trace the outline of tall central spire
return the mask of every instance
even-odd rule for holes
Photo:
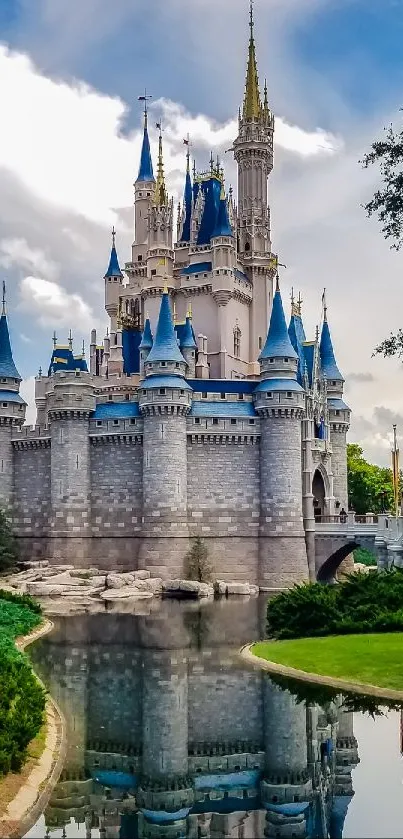
[[[162,126],[161,122],[156,124],[156,126],[159,130],[159,142],[158,163],[155,196],[155,203],[158,207],[167,204],[168,198],[165,183],[163,159],[162,136]]]
[[[250,18],[249,22],[250,30],[248,57],[245,91],[243,107],[243,119],[248,120],[259,119],[262,109],[259,86],[255,48],[254,33],[253,0],[250,0]]]

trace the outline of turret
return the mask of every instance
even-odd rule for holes
[[[253,396],[256,412],[261,418],[260,472],[261,476],[260,564],[259,577],[260,586],[264,589],[291,585],[306,578],[308,571],[302,514],[301,423],[304,413],[304,390],[296,380],[298,357],[291,343],[287,329],[277,276],[277,285],[267,338],[259,358],[260,370],[260,379]]]
[[[167,578],[181,577],[183,573],[183,564],[188,542],[187,515],[187,446],[186,417],[190,410],[192,390],[184,378],[187,366],[186,361],[179,348],[173,322],[168,292],[166,288],[162,297],[158,322],[153,345],[145,361],[145,376],[139,384],[139,408],[144,421],[143,442],[143,532],[141,561],[160,576]]]
[[[168,198],[165,182],[164,172],[161,123],[158,122],[159,136],[158,170],[154,198],[149,209],[147,276],[153,285],[165,286],[168,280],[173,278],[174,253],[173,248],[173,199]]]
[[[135,191],[135,236],[132,248],[132,261],[135,266],[145,263],[148,247],[148,232],[149,216],[154,196],[156,185],[153,170],[148,129],[147,97],[144,97],[145,106],[144,113],[144,129],[139,170],[137,179],[134,185]]]
[[[274,117],[268,106],[267,86],[263,106],[260,93],[257,66],[254,33],[253,8],[251,1],[249,25],[250,29],[246,77],[243,105],[239,115],[239,130],[233,146],[235,159],[238,165],[238,254],[243,263],[254,288],[253,300],[250,310],[250,358],[256,359],[263,342],[271,306],[274,271],[272,266],[271,251],[270,211],[268,204],[268,177],[273,167],[273,151]]]
[[[144,367],[145,363],[153,344],[153,339],[151,329],[150,321],[148,315],[145,322],[141,343],[139,347],[140,355],[140,377],[143,378],[144,377],[145,369]]]
[[[111,332],[116,332],[117,324],[117,318],[119,307],[119,299],[121,294],[123,282],[123,274],[120,268],[115,242],[116,232],[114,226],[112,229],[112,243],[110,257],[108,267],[104,276],[105,284],[105,308],[111,320]]]
[[[193,197],[192,184],[190,172],[190,157],[189,140],[187,140],[187,159],[185,183],[184,192],[181,223],[178,238],[179,243],[187,244],[190,243],[191,237],[191,221]]]
[[[180,347],[182,354],[186,361],[187,365],[187,378],[195,378],[196,353],[197,347],[194,336],[191,319],[191,313],[189,311],[186,317],[185,326],[182,337]]]
[[[13,479],[13,452],[11,440],[13,431],[22,426],[25,420],[26,404],[19,393],[21,378],[15,364],[12,353],[6,312],[5,293],[5,285],[3,281],[3,288],[2,305],[0,319],[0,507],[5,508],[9,507],[12,501]]]
[[[332,446],[333,495],[339,508],[348,509],[347,464],[347,432],[349,428],[351,412],[348,406],[343,399],[344,380],[336,362],[327,316],[327,309],[326,300],[324,296],[323,322],[319,350],[321,371],[322,375],[326,380],[330,430],[330,439]]]

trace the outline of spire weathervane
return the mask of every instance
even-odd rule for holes
[[[250,0],[250,6],[249,25],[250,31],[247,68],[245,88],[245,93],[243,107],[243,119],[248,120],[258,120],[261,116],[262,111],[255,50],[254,31],[253,0]]]
[[[158,167],[155,194],[155,202],[158,207],[166,204],[168,199],[165,183],[163,163],[162,131],[162,121],[160,120],[156,125],[156,127],[159,131],[159,140],[158,163]]]
[[[112,247],[115,247],[115,243],[116,231],[114,226],[113,225],[111,233],[112,235]]]
[[[2,315],[6,315],[6,284],[4,280],[3,279],[2,286]]]
[[[146,129],[147,127],[148,113],[148,101],[152,99],[152,95],[148,94],[146,88],[144,91],[144,95],[138,97],[138,101],[144,102],[144,125]]]
[[[326,322],[327,322],[327,310],[326,293],[326,289],[324,288],[322,297],[323,317],[323,321]]]
[[[56,331],[54,331],[53,336],[53,343],[54,349],[56,348],[57,344],[57,338]]]

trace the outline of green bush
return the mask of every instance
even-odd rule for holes
[[[194,580],[200,582],[207,583],[211,581],[212,573],[212,568],[208,556],[208,551],[206,545],[200,537],[196,537],[193,541],[193,545],[185,557],[185,568],[186,578],[189,580]]]
[[[270,599],[267,609],[267,627],[269,636],[280,639],[356,633],[403,631],[403,570],[393,569],[387,572],[357,573],[349,575],[336,585],[325,585],[318,583],[301,584]]]
[[[377,560],[374,554],[366,549],[362,548],[358,548],[353,552],[354,558],[354,562],[362,564],[368,566],[372,567],[377,565]]]
[[[45,705],[45,693],[36,679],[26,657],[15,648],[14,639],[20,635],[30,633],[40,622],[40,606],[26,595],[15,595],[11,593],[0,591],[0,776],[10,771],[19,771],[25,760],[27,747],[42,725]]]
[[[18,550],[16,541],[12,531],[10,522],[4,510],[0,509],[0,573],[10,570],[11,568],[15,566],[18,559]]]

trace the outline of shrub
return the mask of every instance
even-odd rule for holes
[[[186,578],[189,580],[195,580],[199,582],[207,583],[211,581],[212,573],[212,568],[208,558],[208,551],[206,545],[200,537],[196,537],[191,548],[185,558],[185,568]]]
[[[14,644],[14,638],[22,634],[28,634],[40,621],[40,606],[27,595],[16,595],[12,593],[0,591],[0,776],[10,771],[19,771],[26,757],[26,750],[29,743],[37,733],[42,724],[45,705],[45,693],[35,677],[25,656],[17,650]]]
[[[311,583],[295,586],[290,590],[276,596],[269,601],[267,609],[267,628],[270,636],[282,639],[340,634],[403,631],[403,570],[393,569],[387,572],[357,573],[349,575],[336,585],[325,585],[318,583]]]
[[[358,548],[353,552],[354,558],[354,562],[362,564],[371,567],[377,565],[377,560],[374,554],[366,549],[362,548]]]
[[[14,567],[18,559],[18,550],[16,541],[12,531],[10,522],[5,513],[4,510],[0,509],[0,573],[7,571],[11,568]]]

